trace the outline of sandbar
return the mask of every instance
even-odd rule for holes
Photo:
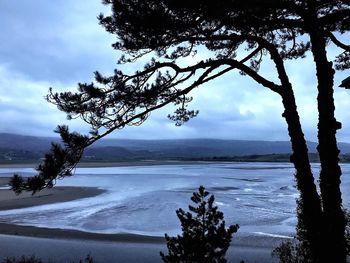
[[[83,198],[93,197],[105,192],[105,190],[94,187],[84,187],[59,186],[48,189],[44,189],[34,194],[33,196],[31,192],[23,192],[18,195],[9,189],[0,189],[0,211],[5,210],[16,209],[55,203],[71,201]],[[8,182],[10,178],[0,178],[0,186],[4,187]]]

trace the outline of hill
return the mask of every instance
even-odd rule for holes
[[[85,161],[114,161],[143,160],[147,159],[158,160],[167,160],[171,159],[182,160],[266,160],[274,161],[288,160],[289,153],[291,152],[290,142],[286,141],[260,141],[238,140],[202,139],[157,140],[104,139],[98,142],[94,145],[86,150],[83,159]],[[44,156],[50,147],[51,141],[58,142],[58,138],[28,136],[4,133],[0,133],[0,162],[18,162],[37,161]],[[350,144],[346,143],[338,143],[342,153],[350,153]],[[315,160],[316,148],[317,144],[313,142],[308,142],[309,150]]]

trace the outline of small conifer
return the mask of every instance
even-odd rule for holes
[[[176,212],[181,224],[183,234],[176,237],[169,237],[166,233],[165,235],[168,251],[168,255],[164,255],[161,251],[160,253],[162,260],[166,263],[190,263],[188,262],[195,263],[224,263],[228,261],[224,258],[231,241],[233,233],[237,232],[239,225],[231,225],[226,230],[225,225],[224,216],[222,212],[218,211],[218,207],[214,205],[215,199],[213,195],[209,196],[209,192],[207,192],[203,186],[200,186],[198,192],[193,193],[191,199],[195,206],[189,205],[189,212],[186,212],[180,208]]]

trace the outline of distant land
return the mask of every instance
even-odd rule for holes
[[[185,139],[163,140],[141,140],[119,139],[103,139],[87,149],[86,150],[82,160],[84,162],[114,162],[152,160],[160,161],[165,160],[194,161],[239,161],[284,162],[289,161],[289,156],[291,152],[290,141],[260,141],[238,140],[204,139]],[[27,163],[31,162],[38,163],[49,149],[52,141],[59,142],[59,138],[39,137],[4,133],[0,133],[0,163]],[[341,161],[346,162],[350,162],[350,144],[346,143],[339,143],[338,145],[341,150]],[[308,142],[310,157],[313,162],[318,162],[318,157],[315,142]]]

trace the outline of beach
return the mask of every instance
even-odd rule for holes
[[[90,254],[94,258],[95,262],[115,262],[119,263],[138,262],[142,263],[161,262],[159,254],[160,251],[166,252],[165,238],[161,237],[148,236],[131,234],[104,234],[65,229],[24,226],[4,223],[0,223],[0,260],[9,257],[19,257],[23,255],[29,256],[34,255],[50,262],[76,262]],[[88,197],[101,193],[103,190],[93,188],[81,187],[55,187],[51,189],[47,189],[32,197],[28,192],[18,196],[12,193],[8,190],[0,190],[0,209],[15,209],[19,208],[65,201]],[[231,263],[239,262],[243,259],[247,262],[277,262],[276,259],[271,258],[271,249],[281,241],[279,239],[262,237],[258,238],[241,237],[234,240],[228,252],[227,257]]]
[[[88,254],[94,258],[94,262],[117,262],[121,263],[136,262],[144,263],[153,262],[161,262],[159,251],[167,252],[164,236],[151,236],[125,233],[111,234],[95,233],[68,229],[37,227],[26,225],[9,224],[4,221],[0,223],[0,260],[9,257],[19,257],[23,255],[29,256],[34,255],[41,258],[46,261],[54,262],[77,262]],[[105,192],[105,190],[94,187],[59,186],[51,189],[46,189],[32,196],[31,193],[23,193],[20,195],[15,195],[10,189],[0,189],[0,210],[4,210],[24,208],[41,205],[58,203],[77,200],[90,197],[97,196]],[[238,235],[233,237],[233,241],[227,253],[228,262],[234,263],[243,260],[246,262],[277,262],[277,259],[271,257],[271,252],[283,239],[277,237],[257,236],[242,236]],[[0,185],[4,188],[8,182],[9,178],[1,178]]]
[[[19,257],[23,255],[29,256],[34,255],[50,262],[77,262],[85,257],[89,254],[94,258],[95,262],[142,263],[161,262],[159,254],[160,251],[166,252],[165,238],[161,237],[147,236],[131,234],[104,234],[64,229],[47,228],[0,223],[0,260],[9,257]],[[29,193],[24,193],[20,195],[16,195],[9,190],[0,190],[0,210],[11,209],[16,209],[38,205],[69,201],[92,196],[102,193],[104,190],[88,187],[55,187],[51,189],[46,189],[39,193],[33,196]],[[271,251],[274,246],[279,243],[278,239],[267,238],[253,239],[245,237],[235,239],[230,248],[227,255],[229,262],[239,262],[243,259],[247,262],[277,262],[276,259],[271,258]]]
[[[164,238],[160,237],[151,237],[138,235],[124,234],[98,234],[76,231],[30,227],[0,224],[0,233],[5,232],[10,234],[0,234],[0,260],[10,257],[30,256],[34,255],[46,262],[58,263],[77,262],[89,255],[93,256],[94,262],[101,263],[153,263],[162,262],[159,253],[161,251],[166,254],[167,250]],[[243,259],[245,263],[270,263],[278,262],[276,258],[271,258],[271,252],[276,239],[274,242],[252,239],[243,241],[245,244],[240,244],[242,240],[238,239],[232,243],[227,253],[226,258],[230,263],[240,263]]]
[[[87,240],[44,238],[38,238],[18,236],[0,235],[0,259],[8,257],[17,257],[20,255],[25,255],[29,256],[34,255],[48,262],[66,263],[71,262],[79,262],[80,259],[84,259],[88,254],[92,256],[95,262],[100,263],[158,263],[162,262],[159,254],[160,250],[166,253],[166,247],[164,243],[151,243],[104,241]],[[269,248],[236,246],[231,246],[226,257],[229,263],[239,263],[242,259],[246,263],[270,263],[278,262],[275,258],[271,258],[271,251]]]

